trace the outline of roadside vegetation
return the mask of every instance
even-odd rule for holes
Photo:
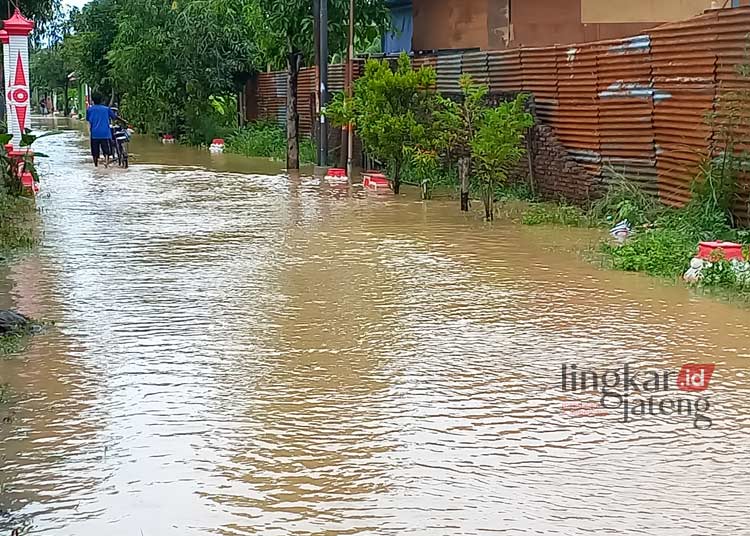
[[[0,334],[0,359],[4,356],[17,353],[23,349],[29,341],[33,331],[33,327],[25,327],[23,328],[19,328],[8,333]]]
[[[110,104],[118,104],[122,115],[140,132],[153,135],[170,134],[181,142],[194,145],[208,145],[213,138],[228,138],[238,126],[238,96],[252,74],[269,69],[288,69],[288,92],[295,96],[299,70],[314,61],[313,3],[309,0],[92,0],[81,9],[60,10],[60,0],[47,0],[55,16],[38,42],[31,55],[33,86],[44,91],[73,94],[67,78],[74,71],[77,80],[108,97]],[[357,50],[372,50],[388,20],[385,0],[355,0]],[[329,0],[329,46],[331,55],[340,58],[346,49],[349,0]],[[297,99],[292,97],[288,102],[285,144],[292,169],[307,157],[305,143],[300,144]]]
[[[28,193],[23,190],[22,181],[16,161],[9,156],[5,147],[12,139],[12,135],[5,133],[5,126],[0,123],[0,260],[11,251],[30,247],[33,243],[33,236],[30,230],[30,220],[34,212],[34,204]],[[27,132],[22,138],[21,145],[28,148],[38,137]],[[24,165],[34,178],[38,178],[35,166],[30,159],[26,159]]]
[[[241,128],[234,131],[227,137],[225,151],[252,157],[264,157],[282,161],[286,158],[287,143],[285,129],[276,124],[266,121],[259,121],[248,124]],[[312,140],[304,139],[300,141],[300,164],[306,164],[315,163],[316,150]]]
[[[30,247],[35,243],[32,231],[32,221],[35,211],[35,205],[30,192],[24,189],[19,171],[18,161],[10,156],[4,146],[12,140],[12,134],[0,133],[0,262],[4,261],[6,257]],[[31,332],[34,324],[24,317],[9,321],[7,311],[0,311],[0,356],[19,351]],[[21,147],[29,147],[39,138],[28,131],[21,138],[20,143]],[[35,166],[31,159],[25,158],[24,169],[30,173],[34,179],[38,178]],[[43,157],[43,153],[37,153],[37,157]],[[46,135],[56,134],[51,132]]]
[[[426,66],[414,70],[407,55],[402,53],[394,69],[387,60],[371,60],[366,63],[364,75],[355,82],[353,96],[349,98],[342,93],[335,96],[326,113],[335,125],[353,124],[367,152],[387,166],[394,192],[398,195],[405,171],[420,187],[423,199],[429,199],[436,187],[455,177],[460,191],[460,210],[468,211],[471,192],[478,192],[483,202],[486,220],[494,220],[496,192],[499,186],[506,184],[513,169],[525,153],[524,142],[526,130],[533,125],[533,118],[525,109],[527,95],[521,94],[495,105],[489,98],[489,88],[465,75],[460,80],[461,95],[457,98],[443,97],[434,90],[437,77],[435,68]]]
[[[739,181],[747,179],[750,168],[750,158],[742,145],[750,130],[750,91],[743,89],[726,90],[721,88],[714,109],[705,119],[714,133],[699,170],[692,184],[691,199],[685,206],[677,208],[666,206],[623,177],[601,198],[585,210],[557,204],[533,205],[522,220],[527,224],[610,226],[626,219],[633,227],[633,233],[621,244],[613,240],[602,241],[600,248],[608,265],[616,269],[675,279],[685,274],[697,253],[699,243],[705,241],[724,241],[743,244],[744,261],[728,261],[718,249],[693,285],[713,291],[717,290],[750,300],[750,229],[742,228],[735,215],[737,210],[750,214],[750,205],[739,197]],[[737,67],[738,75],[750,83],[750,66],[744,64]],[[750,87],[749,83],[736,87]]]

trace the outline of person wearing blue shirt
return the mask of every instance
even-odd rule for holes
[[[102,96],[96,92],[92,97],[93,105],[88,108],[86,114],[86,119],[90,125],[90,133],[91,149],[94,165],[98,166],[100,156],[104,155],[104,166],[108,167],[111,155],[112,135],[110,127],[110,120],[117,117],[115,112],[107,106],[102,104]]]

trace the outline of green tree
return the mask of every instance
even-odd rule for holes
[[[533,119],[525,110],[525,96],[520,96],[495,108],[491,107],[488,102],[489,88],[485,85],[474,83],[469,75],[463,75],[459,82],[462,93],[460,101],[438,96],[439,104],[432,124],[431,147],[447,162],[457,164],[460,184],[461,210],[468,211],[472,177],[480,179],[486,217],[490,220],[494,218],[494,188],[497,183],[506,180],[509,172],[524,153],[522,143],[526,129],[533,125]]]
[[[66,57],[75,69],[78,78],[99,91],[114,98],[114,88],[110,76],[110,66],[108,58],[108,54],[112,47],[118,30],[117,21],[118,7],[128,0],[93,0],[80,11],[74,11],[69,18],[74,33],[64,39],[64,49]]]
[[[526,95],[518,95],[515,99],[502,103],[496,107],[483,110],[477,130],[471,140],[471,156],[474,163],[474,171],[481,184],[486,220],[494,220],[494,200],[496,185],[501,182],[506,182],[510,173],[525,153],[523,142],[526,131],[533,125],[533,118],[525,109]]]
[[[74,33],[64,39],[63,55],[74,69],[79,79],[110,97],[110,103],[120,101],[123,113],[143,131],[172,133],[191,143],[202,143],[236,123],[236,115],[229,109],[237,103],[234,96],[252,70],[257,57],[253,38],[243,17],[246,0],[93,0],[79,13],[73,13],[70,20]],[[223,102],[221,111],[214,105]]]
[[[177,133],[184,120],[181,103],[186,101],[187,88],[182,84],[174,67],[175,63],[171,53],[177,36],[176,11],[168,2],[155,2],[151,0],[131,0],[120,5],[117,11],[117,31],[105,54],[108,67],[105,74],[121,97],[125,114],[139,129],[151,132]]]
[[[66,60],[62,45],[58,44],[46,48],[40,49],[32,51],[30,59],[30,71],[32,87],[39,89],[45,92],[55,92],[59,90],[63,91],[64,111],[65,115],[69,115],[69,75],[72,70]]]
[[[355,82],[353,97],[349,100],[339,95],[328,112],[335,124],[343,124],[352,120],[368,153],[389,165],[394,192],[398,194],[400,190],[400,174],[407,159],[411,159],[415,150],[428,145],[428,133],[436,98],[433,88],[437,79],[434,68],[424,67],[414,71],[407,55],[403,53],[399,58],[394,70],[387,60],[371,60],[367,62],[363,76]]]
[[[462,98],[458,101],[440,96],[438,110],[435,114],[435,120],[433,124],[433,146],[446,162],[457,165],[459,178],[461,211],[468,211],[472,170],[472,142],[481,126],[483,115],[487,107],[487,98],[489,91],[487,86],[474,84],[469,75],[463,75],[459,81],[462,92]]]
[[[309,0],[246,0],[244,14],[250,26],[265,64],[278,68],[284,65],[287,70],[287,165],[288,169],[299,169],[299,119],[297,101],[297,86],[299,71],[303,64],[312,64],[314,57],[313,3]],[[388,22],[384,0],[355,0],[356,38],[370,42]],[[329,18],[329,49],[331,54],[342,53],[347,47],[349,0],[328,0]]]
[[[34,21],[36,25],[36,32],[39,37],[45,35],[47,28],[59,13],[61,5],[61,0],[0,0],[0,17],[6,19],[10,17],[17,6],[21,11],[25,17]]]

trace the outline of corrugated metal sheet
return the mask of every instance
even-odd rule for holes
[[[683,205],[690,197],[690,185],[701,161],[707,158],[715,136],[705,114],[714,110],[716,97],[737,89],[750,90],[750,78],[737,75],[737,64],[750,64],[750,7],[727,10],[716,10],[690,20],[666,24],[633,38],[559,47],[530,48],[447,55],[422,55],[413,59],[414,68],[431,64],[437,71],[437,90],[452,95],[459,91],[458,80],[461,73],[470,74],[476,81],[488,83],[493,93],[528,91],[534,93],[538,117],[555,129],[558,138],[577,162],[589,172],[610,183],[619,172],[639,180],[648,191],[657,192],[664,203]],[[285,104],[285,73],[264,73],[258,76],[258,110],[261,117],[283,119]],[[307,74],[300,79],[300,101],[302,129],[306,131],[312,120],[304,104],[304,93],[310,91],[310,78]],[[750,179],[743,178],[740,185],[742,195],[736,210],[745,221],[749,220]],[[330,68],[332,90],[343,88],[344,74],[343,65]],[[743,138],[750,150],[749,131]],[[582,188],[591,182],[584,178]]]
[[[488,66],[488,56],[486,52],[469,52],[463,54],[461,66],[462,70],[462,74],[471,76],[474,83],[480,84],[489,85]]]
[[[591,174],[599,175],[601,166],[597,64],[598,44],[585,44],[583,45],[572,45],[564,50],[558,61],[558,109],[556,115],[555,127],[558,138],[569,150],[574,159]]]
[[[716,72],[717,80],[725,89],[738,88],[747,89],[748,80],[747,76],[741,76],[736,66],[750,63],[750,8],[742,8],[718,11],[712,27],[715,38],[712,43],[714,51],[717,57]]]
[[[723,10],[718,12],[715,24],[716,39],[713,44],[716,55],[716,77],[718,84],[716,88],[718,98],[715,108],[716,120],[723,126],[714,126],[714,140],[717,150],[725,145],[726,137],[721,134],[728,122],[727,108],[747,111],[750,106],[748,99],[750,95],[750,33],[750,8],[737,8],[732,10]],[[745,172],[738,181],[738,189],[733,212],[744,225],[750,225],[750,177]],[[732,130],[736,131],[736,152],[750,152],[750,129],[746,124]]]
[[[519,91],[523,89],[523,74],[519,49],[510,49],[512,50],[494,51],[488,52],[488,65],[490,89],[493,93]]]
[[[286,77],[284,72],[273,72],[271,73],[260,73],[258,76],[258,93],[259,99],[258,108],[260,117],[278,122],[281,126],[285,126],[286,88]]]
[[[316,70],[314,67],[301,69],[298,81],[298,106],[300,134],[306,136],[312,136],[314,123],[317,118],[315,111]]]
[[[437,64],[437,56],[431,55],[421,55],[415,56],[412,60],[412,64],[413,68],[417,69],[421,67],[426,66],[436,68]]]
[[[706,157],[711,137],[711,129],[705,121],[705,115],[713,108],[716,56],[712,49],[716,36],[713,26],[715,13],[684,22],[665,25],[652,31],[652,77],[654,88],[654,136],[657,153],[657,170],[659,178],[659,194],[662,202],[680,207],[690,199],[691,183],[697,172],[701,161]]]
[[[644,190],[656,195],[658,191],[655,165],[656,161],[653,128],[653,99],[654,93],[651,78],[650,38],[647,34],[633,37],[598,43],[597,72],[598,83],[600,151],[604,172],[602,176],[606,184],[621,175],[630,180],[638,182]]]
[[[462,70],[462,54],[454,54],[452,55],[446,55],[438,56],[436,68],[437,74],[437,88],[439,92],[447,94],[455,94],[460,93],[459,80]]]
[[[328,82],[329,92],[332,93],[344,90],[346,77],[346,64],[334,64],[329,66],[328,73]]]
[[[554,114],[558,105],[558,88],[557,65],[559,50],[555,47],[546,47],[544,48],[521,48],[520,53],[523,81],[522,90],[532,92],[535,96],[537,114],[543,120],[551,124],[554,119]]]

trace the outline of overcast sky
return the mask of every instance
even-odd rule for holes
[[[64,0],[63,3],[64,6],[76,6],[80,7],[87,3],[88,3],[89,0]]]

